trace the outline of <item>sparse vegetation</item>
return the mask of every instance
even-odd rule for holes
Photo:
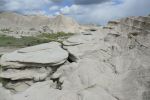
[[[59,32],[57,33],[51,34],[47,33],[43,33],[39,35],[34,37],[34,36],[25,37],[19,38],[11,37],[13,36],[0,35],[0,46],[3,47],[9,46],[20,47],[30,46],[39,44],[44,43],[50,42],[53,41],[63,42],[61,41],[71,36],[72,34],[73,36],[73,33],[69,33]]]
[[[43,33],[35,37],[33,36],[28,37],[16,38],[11,36],[1,35],[0,36],[0,47],[14,46],[15,47],[23,47],[30,46],[38,44],[45,43],[53,41],[61,42],[65,39],[66,39],[72,35],[73,35],[73,33],[69,33],[60,32],[52,34],[47,33]],[[8,81],[1,78],[0,79],[0,83],[3,83],[1,84],[5,85],[9,82]],[[0,71],[1,73],[2,68],[1,64],[0,67]],[[5,32],[7,30],[6,28]],[[1,58],[1,54],[0,56]]]
[[[3,86],[6,86],[8,84],[9,80],[4,79],[0,78],[0,84],[1,82]]]
[[[68,38],[69,37],[73,35],[73,33],[69,33],[59,32],[58,33],[54,34],[56,33],[51,34],[45,33],[40,34],[42,35],[36,36],[43,39],[47,39],[51,41],[58,41],[59,42],[63,40]]]
[[[8,32],[12,31],[8,28],[2,28],[4,29],[0,29],[0,31],[4,32]]]
[[[0,77],[0,83],[2,83],[2,79]]]

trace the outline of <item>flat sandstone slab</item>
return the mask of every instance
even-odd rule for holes
[[[16,66],[22,67],[24,63],[25,64],[29,64],[27,63],[36,64],[45,64],[43,65],[48,64],[50,66],[56,66],[61,64],[65,62],[68,57],[68,52],[64,50],[61,48],[61,44],[57,42],[49,42],[51,43],[47,43],[39,45],[29,47],[14,51],[14,52],[6,54],[3,55],[0,60],[0,65],[3,66],[18,67]]]

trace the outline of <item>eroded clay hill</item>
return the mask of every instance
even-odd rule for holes
[[[0,34],[2,34],[14,36],[28,36],[37,35],[41,33],[51,33],[64,32],[69,33],[67,32],[74,33],[78,32],[79,26],[77,22],[71,18],[63,15],[59,15],[55,17],[51,17],[39,15],[27,15],[27,16],[15,13],[7,12],[2,12],[4,13],[0,13]]]
[[[1,58],[0,63],[2,67],[3,65],[3,70],[0,76],[5,83],[0,88],[0,100],[66,100],[150,100],[150,33],[149,35],[150,27],[150,17],[131,17],[109,22],[107,26],[103,27],[100,27],[90,31],[85,30],[85,32],[73,36],[66,40],[61,44],[56,42],[52,42],[44,44],[21,49],[8,54],[4,54]]]

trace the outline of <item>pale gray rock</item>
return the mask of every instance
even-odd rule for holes
[[[108,86],[108,90],[109,92],[120,100],[148,100],[150,99],[149,94],[150,89],[149,86],[149,72],[150,66],[149,68],[150,60],[149,62],[150,57],[149,52],[150,48],[149,43],[150,38],[149,37],[149,31],[147,30],[150,30],[148,17],[128,17],[130,18],[121,19],[119,23],[118,30],[115,31],[120,32],[116,34],[118,35],[111,34],[107,34],[109,35],[104,40],[110,44],[110,46],[113,46],[112,50],[111,50],[113,55],[106,61],[108,62],[114,66],[118,74],[118,76],[114,82],[110,85]]]
[[[0,85],[0,100],[13,100],[13,98],[10,91],[5,89],[4,87],[3,89],[1,82]]]
[[[54,84],[52,82],[48,81],[46,82],[40,82],[35,84],[28,89],[24,92],[19,94],[17,94],[13,96],[14,100],[42,100],[44,97],[44,100],[50,100],[48,99],[55,100],[92,100],[90,99],[97,100],[101,99],[104,100],[118,100],[116,99],[112,96],[107,93],[107,91],[106,91],[100,87],[96,88],[94,87],[93,89],[92,87],[90,88],[84,89],[86,90],[77,91],[71,90],[73,91],[69,90],[61,90],[61,91],[56,89],[52,89],[50,84]]]
[[[93,52],[97,50],[99,50],[101,45],[99,45],[99,42],[102,42],[100,41],[103,36],[102,33],[98,33],[98,32],[92,35],[82,35],[82,34],[68,38],[67,40],[63,42],[63,48],[68,51],[70,55],[69,58],[70,59],[73,61],[77,61],[79,59],[84,58],[84,56],[86,56]]]
[[[5,85],[5,87],[16,93],[19,92],[21,92],[25,90],[31,86],[32,85],[28,83],[30,83],[42,81],[44,81],[50,78],[50,76],[56,68],[67,61],[68,56],[68,52],[64,50],[61,48],[61,44],[57,42],[49,42],[51,43],[47,43],[34,46],[28,47],[14,51],[15,52],[5,54],[1,57],[0,62],[1,65],[4,70],[0,73],[0,79],[1,77],[4,81],[8,81]]]
[[[65,46],[74,46],[86,43],[88,41],[84,39],[86,39],[84,36],[80,35],[75,35],[77,36],[73,36],[64,41],[63,44]]]
[[[12,52],[19,49],[21,48],[13,47],[0,47],[0,55],[1,55]]]
[[[9,82],[3,86],[5,87],[5,88],[11,91],[12,94],[13,92],[13,94],[22,92],[29,88],[30,86],[34,84],[33,81],[27,80],[24,80],[20,81],[13,81]]]
[[[53,83],[52,81],[46,81],[44,82],[40,82],[35,84],[28,89],[24,92],[19,94],[17,94],[13,96],[14,100],[21,100],[19,99],[24,100],[44,100],[42,99],[47,100],[51,100],[49,99],[54,100],[78,100],[78,96],[73,92],[69,91],[62,91],[55,89],[54,89],[50,87],[54,84]]]
[[[54,81],[49,81],[39,82],[32,85],[27,89],[24,92],[13,95],[14,100],[44,100],[50,100],[48,99],[55,100],[150,100],[150,73],[149,75],[150,69],[150,46],[149,23],[149,17],[129,17],[127,18],[110,22],[109,23],[108,27],[110,27],[109,29],[105,29],[100,28],[88,35],[83,34],[79,34],[70,38],[63,42],[63,48],[69,52],[69,62],[62,65],[49,77]],[[30,50],[30,47],[20,51],[20,53],[26,53],[35,52],[40,49],[37,47],[34,49]],[[32,66],[31,64],[28,65]]]
[[[80,97],[81,95],[81,100],[118,100],[118,99],[114,97],[110,94],[107,92],[108,91],[104,89],[99,86],[95,86],[87,88],[81,92],[79,92]]]
[[[62,85],[62,89],[67,90],[73,90],[80,91],[85,89],[88,88],[95,86],[99,86],[99,85],[103,87],[103,88],[107,88],[108,84],[110,84],[112,80],[113,81],[116,76],[114,74],[112,70],[109,66],[94,60],[90,59],[83,59],[78,62],[79,63],[74,63],[67,65],[65,65],[58,69],[58,70],[52,75],[56,77],[55,78],[59,78],[59,81],[63,83]],[[59,74],[59,76],[57,77],[56,76]]]
[[[34,66],[35,63],[35,67],[38,67],[38,63],[40,67],[40,65],[54,66],[57,66],[64,63],[67,60],[68,56],[68,52],[66,52],[66,51],[62,49],[60,44],[56,42],[49,42],[51,43],[47,43],[35,46],[25,48],[15,51],[11,53],[6,54],[1,57],[0,62],[1,66],[6,66],[8,68],[16,68],[25,67],[29,66],[29,68],[31,63],[31,66]]]
[[[48,75],[52,72],[52,69],[50,68],[37,68],[35,69],[27,69],[23,70],[15,69],[8,69],[8,70],[1,73],[0,76],[1,78],[13,80],[18,80],[33,79],[35,81],[40,81],[45,80]]]

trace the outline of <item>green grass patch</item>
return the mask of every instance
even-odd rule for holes
[[[19,38],[11,37],[13,36],[0,35],[0,47],[5,47],[9,46],[18,47],[22,47],[31,46],[43,43],[45,43],[53,41],[61,42],[69,37],[73,35],[73,33],[69,33],[60,32],[51,34],[47,33],[43,33],[39,35],[34,37],[34,36],[23,37]]]

